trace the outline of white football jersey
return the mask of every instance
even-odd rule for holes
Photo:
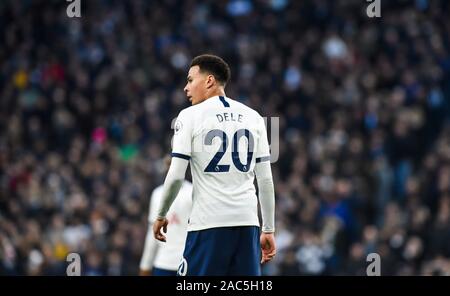
[[[259,226],[257,207],[257,198],[254,183],[254,171],[255,163],[263,161],[270,161],[270,152],[264,120],[256,111],[239,102],[226,97],[216,96],[181,111],[175,123],[175,134],[173,140],[172,156],[190,160],[191,171],[193,180],[193,205],[188,226],[188,231],[193,231],[218,227],[241,226]]]
[[[158,241],[159,248],[153,263],[154,266],[161,269],[172,270],[177,270],[182,258],[184,250],[187,233],[187,224],[192,206],[192,184],[185,180],[175,200],[167,214],[167,218],[169,222],[166,235],[166,241],[165,243]],[[154,190],[151,197],[149,215],[148,217],[150,225],[154,223],[157,217],[158,207],[161,202],[163,191],[163,184]]]

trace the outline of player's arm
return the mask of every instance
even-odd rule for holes
[[[270,150],[267,137],[267,134],[264,122],[261,117],[259,142],[255,167],[255,173],[257,180],[263,226],[262,224],[262,233],[260,237],[262,256],[261,264],[271,260],[276,255],[276,249],[274,236],[275,228],[275,201],[274,186],[270,162]]]
[[[163,192],[161,203],[159,207],[158,214],[157,218],[153,226],[153,230],[155,238],[159,240],[165,242],[167,237],[161,232],[161,228],[166,234],[168,222],[166,218],[166,215],[170,207],[177,196],[185,177],[185,173],[189,162],[187,160],[173,157],[169,170],[164,183]]]
[[[262,228],[262,233],[274,233],[275,231],[274,221],[275,209],[275,203],[274,184],[273,182],[270,161],[258,163],[255,166],[255,172],[257,180],[260,204],[261,208],[262,220],[263,223]]]
[[[275,207],[274,187],[270,165],[270,161],[265,162],[257,163],[255,167],[255,172],[257,180],[262,218],[263,225],[262,226],[262,232],[260,238],[262,257],[261,264],[269,261],[276,255],[276,249],[274,235],[275,229],[274,225]]]
[[[152,194],[150,200],[148,222],[148,230],[146,236],[143,253],[141,258],[140,265],[140,269],[139,274],[143,276],[146,275],[151,275],[151,271],[153,267],[154,261],[159,248],[158,241],[154,239],[153,234],[152,227],[156,219],[157,215],[158,206],[160,202],[160,198],[159,191],[155,190]]]
[[[172,158],[171,164],[164,183],[162,198],[159,208],[157,218],[153,226],[153,230],[155,238],[161,241],[166,241],[166,237],[161,231],[167,232],[167,226],[168,222],[166,218],[166,215],[177,195],[181,187],[185,177],[185,173],[188,166],[191,153],[192,133],[191,134],[192,127],[191,118],[189,118],[183,110],[179,115],[175,124],[175,134],[173,139]]]
[[[151,271],[153,266],[154,259],[157,253],[158,249],[158,244],[156,240],[154,239],[151,226],[153,225],[149,223],[149,226],[146,237],[145,241],[144,250],[141,258],[140,265],[140,271],[139,273],[141,276],[146,275],[151,275]]]

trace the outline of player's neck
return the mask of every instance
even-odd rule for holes
[[[223,88],[217,88],[206,94],[206,99],[207,99],[217,96],[226,96]]]

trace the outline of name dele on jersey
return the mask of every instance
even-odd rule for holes
[[[241,114],[237,114],[237,115],[231,112],[230,113],[226,112],[222,112],[224,113],[216,114],[216,117],[220,123],[221,122],[236,121],[241,123],[243,118],[243,115]]]

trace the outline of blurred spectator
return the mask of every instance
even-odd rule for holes
[[[163,155],[170,149],[171,123],[178,112],[189,105],[182,92],[188,61],[197,54],[211,52],[222,56],[231,66],[233,80],[226,94],[247,104],[265,116],[280,116],[280,158],[273,166],[277,203],[277,240],[280,250],[276,260],[264,268],[265,274],[365,274],[366,257],[369,252],[379,252],[382,262],[382,274],[450,275],[450,86],[449,1],[384,1],[382,17],[377,23],[362,13],[362,1],[298,1],[280,0],[162,1],[157,4],[147,1],[84,1],[81,19],[67,18],[65,1],[26,0],[5,0],[0,5],[0,238],[0,275],[53,275],[65,273],[67,253],[78,252],[82,259],[82,272],[86,275],[136,275],[144,242],[149,193],[163,181]]]

